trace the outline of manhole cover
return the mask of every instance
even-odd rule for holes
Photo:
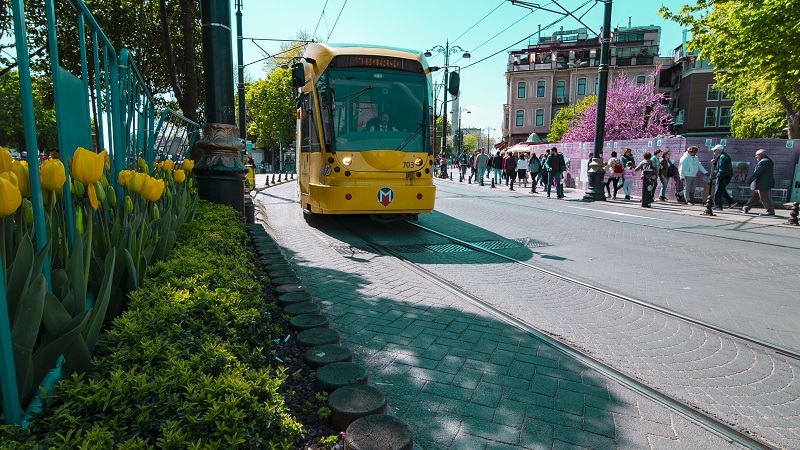
[[[528,237],[524,238],[513,239],[517,242],[526,247],[531,248],[550,246],[550,244],[545,242]]]
[[[341,246],[333,246],[334,250],[341,254],[345,255],[362,254],[366,254],[370,253],[370,251],[356,247],[351,246],[347,245]]]

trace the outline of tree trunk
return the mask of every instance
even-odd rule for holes
[[[184,44],[184,63],[185,87],[184,98],[182,108],[184,116],[195,122],[199,122],[197,114],[199,100],[198,83],[196,72],[196,46],[193,31],[194,31],[193,0],[180,0],[181,14],[181,23],[183,32]]]
[[[800,138],[800,109],[796,110],[794,109],[792,104],[785,95],[779,96],[779,101],[783,107],[786,113],[787,123],[788,139],[796,139]],[[796,93],[800,94],[800,85],[795,83],[793,87]]]
[[[177,70],[175,66],[171,41],[169,21],[166,6],[166,0],[159,0],[159,8],[161,23],[162,37],[164,41],[166,61],[166,65],[169,77],[169,81],[179,105],[186,115],[186,109],[184,103],[184,95],[179,84],[177,76]]]

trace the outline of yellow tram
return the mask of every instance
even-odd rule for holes
[[[430,213],[434,208],[435,188],[432,178],[433,164],[432,137],[434,125],[430,69],[422,53],[399,48],[346,44],[340,45],[312,43],[307,48],[301,61],[292,67],[292,83],[298,92],[296,157],[301,206],[306,214],[368,214],[385,219],[407,217],[416,218],[419,213]]]

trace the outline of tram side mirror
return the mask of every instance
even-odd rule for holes
[[[460,77],[457,72],[453,72],[449,74],[449,78],[448,91],[453,97],[458,96],[459,92],[460,84]]]
[[[304,65],[301,63],[294,63],[291,68],[291,76],[292,86],[295,88],[302,88],[305,84],[305,76]]]

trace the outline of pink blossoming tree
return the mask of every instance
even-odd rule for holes
[[[621,72],[611,83],[608,89],[604,140],[621,140],[645,138],[669,134],[669,126],[674,122],[665,102],[664,94],[655,92],[655,82],[658,78],[659,72],[658,68],[648,75],[648,82],[637,86],[636,82],[629,79],[625,73]],[[594,140],[595,125],[597,111],[596,102],[594,107],[589,107],[582,111],[578,112],[569,125],[569,129],[562,138],[560,142],[590,142]]]

